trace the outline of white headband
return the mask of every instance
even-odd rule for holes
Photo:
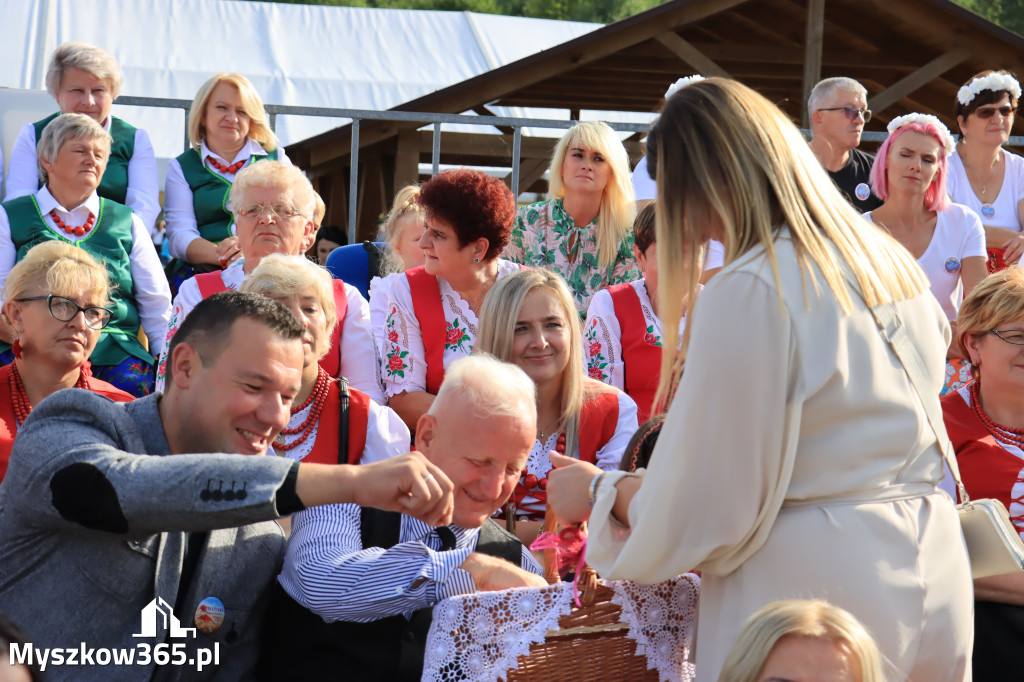
[[[959,89],[957,96],[959,103],[964,106],[969,105],[978,94],[984,90],[1001,91],[1008,91],[1015,100],[1021,96],[1021,89],[1017,80],[1008,74],[999,72],[994,72],[987,75],[973,79]]]
[[[952,154],[955,148],[955,144],[951,134],[944,124],[936,116],[919,113],[912,113],[895,118],[890,121],[887,127],[888,133],[891,135],[900,128],[911,123],[920,123],[926,125],[932,124],[938,130],[947,157]]]
[[[691,76],[680,78],[667,89],[663,98],[667,99],[680,90],[694,83],[705,80],[705,78],[698,74],[696,74]]]

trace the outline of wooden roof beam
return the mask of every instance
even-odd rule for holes
[[[956,47],[925,64],[925,65],[908,75],[900,79],[881,92],[870,99],[869,106],[872,110],[883,111],[916,90],[930,82],[966,60],[970,57],[970,51],[962,47]]]
[[[477,114],[483,116],[495,116],[496,114],[485,106],[483,105],[478,105],[471,108]],[[514,134],[514,130],[510,127],[506,126],[493,126],[505,135],[510,135]]]
[[[682,38],[674,30],[669,30],[654,36],[654,39],[671,51],[687,64],[695,69],[700,74],[706,76],[730,77],[729,73],[714,61],[699,50],[691,43]]]

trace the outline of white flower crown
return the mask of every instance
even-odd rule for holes
[[[969,105],[978,94],[984,90],[1001,91],[1009,91],[1015,100],[1021,96],[1021,89],[1017,80],[1008,74],[999,72],[994,72],[985,76],[976,78],[960,88],[957,95],[958,102],[964,106]]]
[[[669,98],[681,89],[697,82],[705,80],[704,76],[697,74],[691,76],[680,78],[667,89],[664,95],[665,100]]]
[[[930,124],[935,126],[939,133],[947,157],[952,154],[955,148],[955,143],[951,134],[944,124],[936,116],[919,113],[911,113],[892,119],[889,123],[887,127],[888,132],[891,136],[895,131],[904,126],[911,123],[920,123],[926,125]]]

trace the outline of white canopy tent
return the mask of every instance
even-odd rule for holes
[[[601,25],[460,12],[373,9],[219,0],[0,0],[0,16],[4,16],[6,40],[0,43],[0,131],[5,159],[21,126],[55,111],[55,103],[45,92],[45,72],[51,52],[62,42],[78,41],[96,44],[116,56],[124,72],[123,95],[191,99],[201,84],[216,71],[238,71],[250,78],[266,103],[383,110],[592,31]],[[162,167],[184,149],[184,116],[181,110],[115,105],[114,114],[149,132]],[[286,145],[348,122],[342,119],[280,116],[275,131]],[[531,113],[520,110],[501,114],[523,116]]]

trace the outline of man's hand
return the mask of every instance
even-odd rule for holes
[[[306,507],[329,504],[350,503],[408,514],[432,526],[451,524],[454,503],[452,483],[445,474],[417,451],[374,463],[361,465],[333,465],[300,463],[296,485],[296,494]]]
[[[431,526],[447,525],[451,522],[454,506],[453,485],[445,474],[418,452],[414,452],[370,464],[356,466],[357,477],[353,488],[354,502],[361,506],[375,507],[387,511],[397,511],[419,519]]]
[[[460,567],[469,573],[473,579],[477,590],[484,591],[494,591],[518,587],[544,587],[549,584],[543,577],[525,570],[505,560],[480,553],[474,552],[469,554]]]

